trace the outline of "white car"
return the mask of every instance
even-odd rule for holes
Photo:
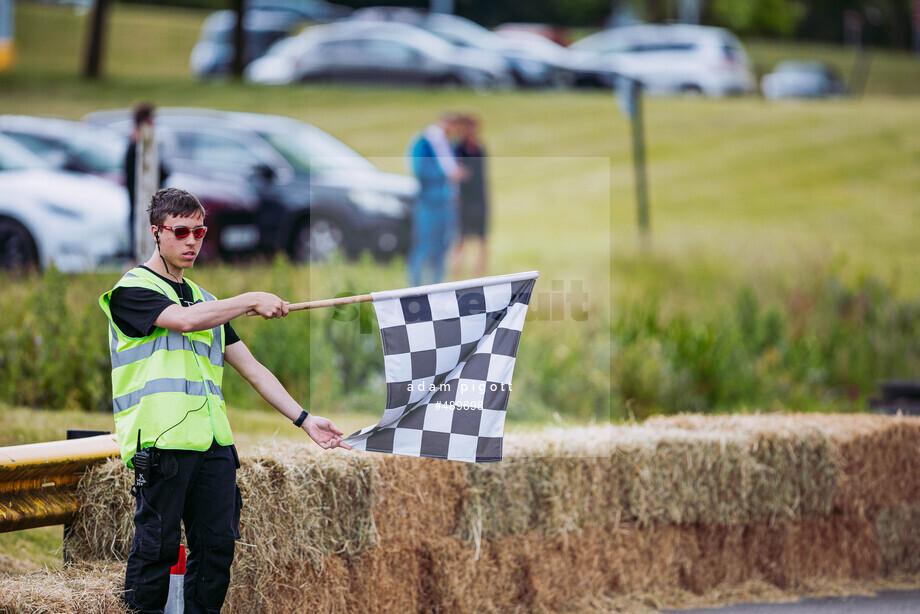
[[[505,60],[493,52],[456,47],[435,35],[409,24],[347,21],[311,27],[298,35],[275,43],[264,56],[256,60],[245,69],[244,76],[249,81],[274,84],[311,80],[418,85],[462,85],[483,89],[508,86],[512,80]]]
[[[765,98],[769,100],[775,100],[787,98],[817,98],[840,97],[846,96],[848,92],[838,71],[832,66],[822,62],[810,61],[785,61],[778,64],[774,71],[764,76],[761,81],[761,89]]]
[[[575,42],[569,47],[579,51],[594,53],[594,57],[589,64],[596,68],[603,68],[640,82],[648,94],[702,94],[716,97],[753,92],[756,84],[750,61],[740,41],[730,32],[721,28],[681,24],[661,25],[642,24],[605,30]]]
[[[120,255],[127,251],[128,199],[125,189],[103,179],[88,175],[52,170],[48,164],[9,138],[0,136],[0,269],[46,268],[53,263],[60,271],[71,272],[91,270],[104,265],[118,263]]]

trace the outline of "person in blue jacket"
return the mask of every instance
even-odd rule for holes
[[[445,114],[438,121],[413,136],[407,148],[407,163],[420,184],[420,195],[413,212],[412,237],[408,261],[410,283],[415,286],[425,283],[438,283],[443,280],[447,256],[457,232],[457,211],[458,183],[465,177],[465,170],[456,162],[451,143],[461,136],[462,126],[457,115]]]

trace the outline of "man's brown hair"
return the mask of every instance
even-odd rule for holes
[[[134,107],[134,116],[135,126],[136,126],[144,122],[152,121],[155,107],[149,103],[141,103]]]
[[[153,196],[147,209],[150,225],[161,225],[168,216],[183,217],[193,217],[199,214],[203,220],[206,214],[206,210],[197,198],[188,192],[177,188],[165,188],[157,191]]]

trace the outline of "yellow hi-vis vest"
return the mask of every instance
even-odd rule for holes
[[[148,270],[138,267],[126,273],[114,288],[101,296],[98,302],[108,318],[111,355],[114,419],[122,458],[131,468],[140,429],[142,447],[153,446],[164,449],[207,450],[215,439],[220,445],[231,445],[233,440],[221,387],[224,364],[225,342],[222,325],[209,330],[185,334],[158,327],[149,336],[137,338],[125,336],[113,322],[110,307],[111,292],[120,287],[146,288],[161,293],[181,305],[180,297],[170,285]],[[186,278],[192,290],[194,302],[217,300]]]

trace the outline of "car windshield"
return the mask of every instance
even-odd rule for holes
[[[71,142],[70,147],[71,154],[84,162],[90,169],[100,172],[115,172],[123,170],[127,142],[115,136],[83,134]]]
[[[782,62],[776,67],[775,72],[782,73],[822,73],[823,69],[822,65],[817,63],[809,62],[787,61],[789,62]]]
[[[458,18],[442,18],[438,15],[432,15],[429,19],[427,29],[455,44],[486,48],[492,48],[495,44],[490,31],[485,28],[467,20]]]
[[[614,32],[607,30],[589,36],[574,42],[570,46],[570,48],[583,51],[598,52],[621,52],[626,50],[630,44],[630,40],[626,37],[622,36],[619,32]]]
[[[0,171],[18,170],[42,168],[48,168],[48,164],[40,158],[21,145],[6,137],[0,137]]]
[[[299,172],[308,172],[328,170],[347,170],[362,171],[371,170],[375,168],[369,161],[337,139],[317,128],[303,124],[295,126],[287,126],[283,129],[260,132],[261,136],[271,145]]]

